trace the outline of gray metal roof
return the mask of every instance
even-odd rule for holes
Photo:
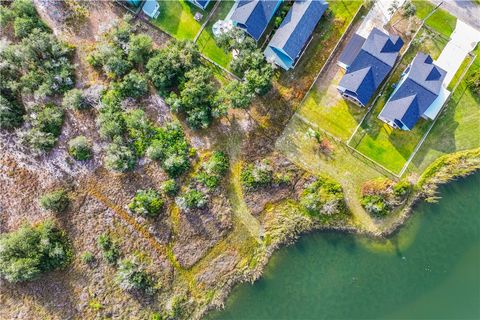
[[[352,64],[353,61],[356,57],[360,51],[366,39],[359,35],[360,34],[355,33],[345,47],[338,61],[348,66]]]

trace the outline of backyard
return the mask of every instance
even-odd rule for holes
[[[208,17],[208,13],[215,1],[212,1],[209,5],[206,11],[201,10],[186,0],[180,0],[176,1],[158,1],[160,8],[160,14],[156,19],[152,19],[151,22],[162,30],[179,40],[193,40],[200,30],[202,25]],[[198,21],[194,20],[194,16],[198,11],[204,16]]]
[[[480,45],[475,49],[476,58],[467,73],[453,93],[452,97],[443,113],[439,117],[433,128],[424,143],[415,156],[410,164],[407,172],[414,172],[419,174],[436,159],[443,155],[463,150],[466,150],[480,147],[480,135],[478,131],[480,120],[480,100],[479,96],[470,90],[467,86],[466,82],[470,75],[480,68]],[[466,61],[470,61],[471,58],[467,57]]]
[[[424,26],[419,32],[406,53],[388,81],[382,94],[373,105],[371,113],[367,117],[351,140],[350,145],[362,153],[393,172],[399,173],[417,145],[432,123],[421,118],[412,131],[395,130],[377,118],[394,89],[395,84],[399,81],[402,73],[411,62],[418,52],[422,52],[430,54],[434,60],[438,57],[448,41],[448,40],[428,27]]]

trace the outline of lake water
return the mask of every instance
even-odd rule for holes
[[[375,241],[359,236],[329,232],[317,233],[306,236],[295,245],[281,250],[273,256],[263,277],[253,285],[243,284],[235,288],[227,302],[225,310],[209,314],[209,319],[406,319],[480,319],[480,173],[459,181],[454,182],[440,188],[442,199],[436,204],[422,203],[415,208],[415,214],[399,232],[384,242]]]

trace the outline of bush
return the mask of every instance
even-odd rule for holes
[[[99,114],[97,122],[100,128],[99,129],[100,135],[104,138],[108,138],[113,140],[117,137],[122,136],[125,132],[125,123],[121,108],[119,106],[111,105],[107,105],[102,107]]]
[[[29,132],[25,135],[24,140],[29,146],[38,151],[48,151],[52,149],[57,140],[57,137],[60,135],[63,122],[64,113],[62,109],[52,104],[47,104],[42,107],[37,106],[33,109],[29,117],[32,127]]]
[[[125,76],[123,80],[118,84],[119,91],[123,98],[131,97],[137,99],[147,94],[148,92],[148,85],[147,81],[143,75],[134,70],[132,70],[129,74]]]
[[[90,252],[88,251],[86,251],[82,254],[81,259],[83,263],[88,265],[92,264],[95,260],[95,259],[94,255]]]
[[[273,181],[273,171],[268,160],[264,160],[255,164],[249,164],[242,168],[241,177],[241,182],[244,188],[251,191],[259,188],[269,186]]]
[[[166,194],[170,196],[174,196],[178,193],[179,189],[174,179],[169,179],[162,184],[162,191]]]
[[[151,143],[155,136],[157,132],[157,130],[147,117],[144,111],[139,109],[131,110],[123,114],[124,118],[124,122],[130,139],[135,149],[138,156],[143,156],[146,150]]]
[[[130,291],[134,290],[141,291],[148,295],[153,295],[156,290],[154,286],[154,282],[152,277],[145,269],[136,259],[130,259],[125,259],[120,262],[116,278],[119,285],[122,289],[126,291]]]
[[[315,215],[323,214],[324,215],[330,215],[342,212],[344,209],[344,200],[343,191],[339,183],[325,177],[321,177],[308,185],[303,192],[300,199],[300,203],[305,210],[310,214]]]
[[[40,197],[39,201],[42,208],[46,210],[50,210],[59,213],[65,211],[69,204],[69,199],[68,195],[66,191],[62,189],[57,189],[44,195]]]
[[[23,114],[22,110],[17,103],[10,101],[6,98],[0,95],[0,129],[10,129],[18,127],[22,124],[23,120]]]
[[[196,178],[200,183],[204,185],[210,189],[215,189],[219,184],[221,180],[227,172],[229,165],[229,160],[227,156],[222,152],[215,151],[212,155],[207,161],[203,163],[199,173]]]
[[[178,123],[170,123],[162,128],[158,128],[155,136],[146,152],[147,156],[151,159],[160,161],[163,168],[170,177],[176,177],[182,174],[190,167],[189,156],[189,147],[182,128]]]
[[[393,188],[394,195],[397,197],[403,197],[407,195],[410,192],[411,188],[411,184],[406,180],[402,180],[398,182]]]
[[[376,179],[367,181],[363,184],[361,192],[362,196],[361,202],[366,211],[377,216],[382,217],[386,216],[403,202],[406,198],[411,189],[411,186],[409,182],[404,180],[396,183],[389,179]]]
[[[155,190],[150,189],[148,190],[138,190],[135,195],[128,207],[132,212],[146,216],[155,217],[159,215],[164,205],[164,202],[160,196]]]
[[[71,259],[72,253],[65,235],[61,230],[54,225],[52,221],[48,220],[34,226],[24,226],[15,231],[0,235],[0,276],[8,281],[13,283],[31,280],[37,277],[42,273],[64,267]]]
[[[116,264],[117,261],[120,256],[120,252],[119,247],[116,243],[113,242],[109,234],[105,233],[103,233],[98,237],[97,242],[97,243],[102,251],[105,259],[109,264]]]
[[[129,42],[129,46],[128,59],[133,63],[144,65],[147,62],[153,53],[153,43],[152,39],[148,36],[144,34],[135,35],[131,36]]]
[[[177,203],[179,207],[185,210],[188,209],[200,209],[204,207],[207,203],[207,199],[206,195],[202,193],[202,192],[195,189],[189,189],[181,196],[177,199]]]
[[[71,90],[65,93],[62,104],[64,108],[74,109],[79,110],[90,108],[92,105],[88,102],[83,93],[82,90],[76,89],[71,89]]]
[[[82,161],[88,160],[92,158],[92,151],[91,146],[86,137],[84,136],[77,136],[69,141],[68,144],[68,151],[69,153],[75,160]]]
[[[469,74],[468,78],[467,79],[467,85],[472,92],[478,95],[480,95],[480,68],[477,69],[477,70]]]
[[[120,138],[116,138],[107,148],[106,154],[104,160],[105,166],[107,169],[119,172],[125,172],[133,170],[135,166],[136,161],[136,157],[134,153],[131,148],[125,145]]]

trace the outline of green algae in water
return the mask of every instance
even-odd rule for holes
[[[442,199],[436,204],[422,203],[415,208],[413,216],[401,230],[384,243],[376,244],[363,237],[332,232],[317,233],[305,237],[294,246],[282,249],[274,255],[262,278],[253,285],[243,284],[237,287],[227,301],[226,310],[209,314],[208,319],[359,319],[363,318],[402,319],[476,319],[480,318],[480,174],[440,187]]]

